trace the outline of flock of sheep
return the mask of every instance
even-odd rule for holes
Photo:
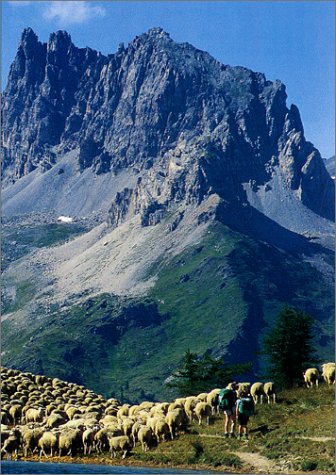
[[[210,392],[184,398],[179,398],[172,402],[163,402],[157,403],[146,401],[136,405],[122,404],[115,398],[106,399],[81,385],[62,381],[58,379],[12,369],[2,368],[1,373],[2,386],[1,399],[1,457],[6,456],[9,460],[14,453],[17,459],[20,450],[25,457],[38,452],[41,457],[68,455],[72,456],[79,453],[90,454],[94,449],[99,455],[108,450],[112,457],[116,457],[118,452],[122,452],[122,458],[126,457],[137,443],[141,444],[143,450],[147,450],[161,442],[175,438],[178,433],[186,431],[194,418],[201,425],[204,421],[208,424],[211,416],[219,413],[218,398],[220,389],[215,389]],[[275,393],[273,383],[240,383],[240,386],[250,391],[256,403],[263,403],[263,396],[267,397],[268,403],[275,402]],[[335,380],[335,363],[323,365],[323,377],[329,385]],[[310,368],[305,374],[305,381],[316,381]],[[329,368],[333,367],[333,380]]]
[[[303,373],[304,381],[307,387],[313,387],[314,385],[318,386],[320,377],[320,371],[316,368],[309,368]],[[331,385],[335,383],[335,363],[326,363],[321,365],[322,372],[321,376],[328,385]]]

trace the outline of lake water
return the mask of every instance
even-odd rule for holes
[[[206,471],[186,470],[155,468],[120,466],[85,464],[52,463],[36,462],[6,461],[1,461],[1,473],[14,474],[123,474],[175,474],[212,474],[215,472]]]

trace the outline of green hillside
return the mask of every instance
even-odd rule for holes
[[[112,395],[135,402],[144,399],[161,399],[175,396],[173,391],[163,384],[179,365],[186,350],[201,354],[209,349],[215,357],[224,355],[228,362],[253,361],[255,375],[263,371],[262,360],[256,355],[263,334],[270,326],[284,304],[288,303],[311,313],[315,319],[316,346],[322,360],[333,356],[333,289],[327,285],[316,269],[294,254],[286,253],[272,246],[255,241],[218,223],[211,227],[202,242],[178,255],[160,262],[151,269],[149,274],[157,276],[156,283],[145,298],[133,299],[104,294],[86,300],[80,306],[64,307],[52,306],[48,315],[43,308],[35,310],[28,319],[21,319],[19,309],[28,304],[33,295],[33,282],[19,283],[15,300],[5,308],[2,329],[3,365],[51,375],[84,384],[105,395]]]

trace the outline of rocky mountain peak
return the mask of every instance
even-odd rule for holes
[[[268,81],[263,74],[241,67],[222,65],[208,54],[186,43],[176,44],[162,28],[153,28],[136,38],[126,47],[121,44],[116,53],[106,57],[89,48],[83,49],[74,46],[68,33],[62,30],[51,34],[48,44],[41,44],[31,29],[24,30],[17,55],[11,69],[3,103],[4,160],[3,165],[4,184],[14,182],[36,169],[49,171],[68,150],[78,150],[77,170],[82,174],[87,168],[97,175],[132,170],[139,179],[136,186],[120,192],[111,208],[110,223],[116,225],[131,213],[140,215],[143,223],[156,223],[172,205],[200,202],[211,194],[217,194],[221,200],[247,202],[246,185],[255,193],[265,187],[279,171],[282,180],[302,203],[324,217],[333,218],[333,184],[316,149],[306,140],[298,108],[293,105],[287,107],[285,85],[280,81]]]

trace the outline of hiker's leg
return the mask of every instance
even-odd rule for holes
[[[224,428],[224,433],[226,434],[228,433],[229,417],[230,419],[228,412],[229,411],[225,411]]]

